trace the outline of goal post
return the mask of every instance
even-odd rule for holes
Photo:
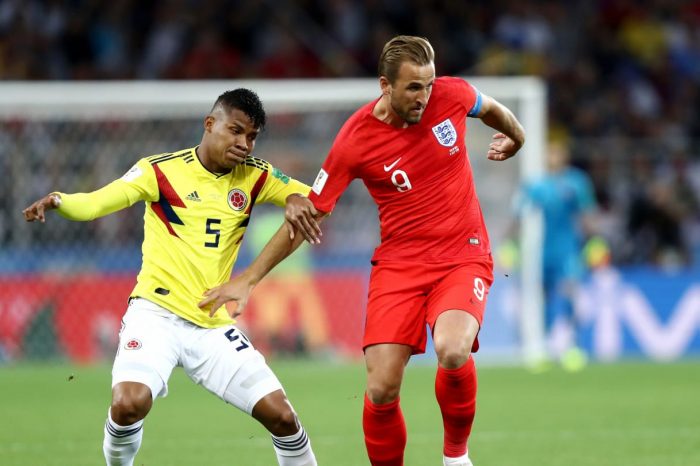
[[[493,130],[480,123],[474,126],[476,130],[467,135],[471,162],[474,167],[475,180],[494,250],[506,239],[507,230],[513,219],[513,200],[520,185],[526,180],[541,176],[544,171],[544,157],[547,135],[547,120],[546,113],[547,91],[544,81],[536,77],[476,77],[466,79],[483,92],[503,103],[513,111],[526,130],[526,143],[519,152],[516,158],[517,163],[496,164],[484,162],[484,155]],[[544,318],[544,300],[542,284],[542,271],[543,223],[540,211],[530,208],[518,217],[520,253],[516,286],[508,283],[515,300],[500,300],[501,306],[490,306],[489,310],[503,315],[516,317],[504,323],[515,324],[519,341],[515,348],[515,354],[505,347],[494,357],[499,360],[523,362],[529,364],[536,361],[545,354]],[[475,131],[479,137],[472,138]],[[491,328],[492,333],[500,330]],[[486,323],[490,319],[487,312]]]
[[[201,123],[217,96],[226,90],[245,86],[258,93],[269,115],[268,129],[256,147],[256,155],[271,161],[308,184],[312,182],[340,126],[355,109],[380,95],[377,79],[275,80],[27,82],[7,81],[0,83],[0,143],[3,148],[3,167],[8,176],[3,191],[6,201],[0,206],[3,250],[0,254],[0,274],[10,280],[2,286],[13,287],[13,277],[57,271],[71,273],[95,270],[132,270],[140,262],[140,236],[130,231],[139,229],[139,214],[117,213],[113,219],[103,218],[88,229],[57,220],[49,233],[27,226],[18,213],[28,202],[50,190],[81,191],[94,189],[120,176],[141,156],[193,146],[201,136]],[[493,130],[475,120],[469,122],[467,142],[478,191],[494,248],[503,240],[507,225],[512,219],[511,201],[522,180],[542,174],[546,135],[546,86],[536,77],[473,77],[466,80],[512,109],[525,128],[527,141],[516,160],[496,164],[484,158]],[[520,228],[521,249],[519,283],[511,291],[517,298],[508,310],[490,302],[484,334],[502,332],[501,328],[489,328],[490,312],[500,312],[515,335],[507,341],[494,351],[494,358],[515,362],[532,360],[543,352],[543,302],[541,280],[542,221],[535,211],[522,217]],[[346,267],[367,274],[369,257],[379,238],[375,207],[363,187],[354,183],[339,204],[325,249],[320,267],[334,269]],[[46,251],[47,257],[28,259],[36,245],[49,240],[58,241],[60,252]],[[367,293],[361,286],[354,286],[352,293]],[[488,354],[489,343],[481,350]]]

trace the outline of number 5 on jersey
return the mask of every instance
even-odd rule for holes
[[[217,248],[218,246],[221,232],[220,228],[214,228],[221,224],[221,219],[207,218],[206,221],[206,234],[211,234],[215,235],[213,241],[209,241],[204,243],[204,247]]]

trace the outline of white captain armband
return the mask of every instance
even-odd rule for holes
[[[55,203],[55,208],[56,208],[60,207],[62,203],[62,199],[60,195],[57,193],[52,193],[48,196],[53,200],[54,205]]]

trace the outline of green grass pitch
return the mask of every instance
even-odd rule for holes
[[[478,413],[470,445],[475,466],[700,466],[700,360],[667,365],[640,363],[594,365],[574,375],[557,370],[536,376],[518,368],[480,368]],[[41,366],[24,365],[0,368],[0,463],[4,466],[104,465],[101,452],[102,430],[110,393],[110,375],[107,367]],[[144,442],[134,465],[140,466],[197,465],[218,466],[272,466],[276,464],[268,435],[257,423],[190,382],[179,369],[171,379],[169,397],[158,400],[145,424]],[[364,377],[363,366],[310,361],[275,361],[273,365],[309,433],[321,466],[367,466],[361,428]],[[402,393],[402,406],[409,430],[406,466],[437,466],[441,464],[441,422],[433,393],[434,367],[413,363],[408,367]]]

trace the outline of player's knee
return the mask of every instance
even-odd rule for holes
[[[268,428],[269,431],[274,435],[280,437],[293,435],[299,431],[300,426],[297,415],[291,407],[290,408],[286,408],[277,413],[277,416]]]
[[[454,345],[446,345],[436,349],[437,356],[440,366],[447,369],[456,369],[464,365],[468,360],[470,353],[470,347],[465,344],[458,344]]]
[[[152,406],[152,398],[150,390],[147,386],[140,384],[118,384],[113,390],[111,408],[111,416],[113,421],[120,425],[125,426],[133,424],[144,418],[148,413]]]
[[[398,398],[400,391],[400,384],[396,383],[388,383],[385,382],[381,383],[368,383],[367,390],[367,396],[373,404],[384,404],[392,402]]]

